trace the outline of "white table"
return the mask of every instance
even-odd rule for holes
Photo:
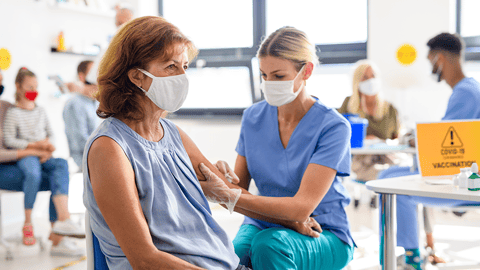
[[[366,183],[367,189],[383,194],[381,203],[382,207],[381,217],[383,230],[383,237],[384,241],[383,248],[383,264],[382,269],[387,270],[393,270],[397,268],[396,263],[395,251],[396,243],[396,195],[405,195],[451,199],[466,200],[480,202],[480,191],[469,191],[466,189],[457,189],[452,185],[437,185],[427,184],[426,181],[431,181],[436,178],[423,178],[419,175],[408,176],[377,180],[373,180]]]
[[[383,155],[395,153],[403,153],[414,154],[416,153],[416,149],[412,147],[400,145],[401,146],[397,146],[381,145],[375,144],[368,146],[364,146],[360,148],[351,148],[351,154],[354,155]]]

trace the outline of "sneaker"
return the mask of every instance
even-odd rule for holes
[[[86,253],[85,248],[83,248],[77,245],[73,240],[68,238],[69,237],[63,237],[59,244],[55,246],[52,246],[51,251],[51,255],[54,256],[84,256]]]
[[[85,238],[85,229],[80,226],[72,221],[71,219],[68,219],[64,221],[57,221],[54,223],[53,230],[52,228],[53,233],[60,235],[73,237],[80,238]]]

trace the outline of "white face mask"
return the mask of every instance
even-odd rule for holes
[[[305,66],[302,67],[302,68],[294,79],[289,81],[267,81],[263,80],[260,86],[265,96],[266,101],[271,105],[278,107],[289,103],[296,99],[296,98],[303,88],[304,86],[304,82],[302,79],[302,84],[296,93],[294,90],[294,82],[300,73],[301,74]]]
[[[380,82],[379,80],[375,78],[370,78],[372,79],[369,79],[359,83],[359,91],[364,94],[370,96],[372,96],[378,94],[380,90]]]
[[[152,82],[148,90],[148,92],[143,89],[139,87],[141,90],[145,92],[146,96],[150,98],[151,101],[161,109],[165,110],[169,112],[174,112],[178,110],[183,104],[188,94],[189,82],[186,74],[178,75],[174,76],[160,77],[156,77],[150,73],[142,69],[137,69],[149,77],[152,78]]]
[[[438,55],[436,55],[433,61],[434,63],[432,65],[432,73],[430,75],[431,79],[437,83],[441,81],[441,74],[443,66],[441,65],[437,68],[436,72],[433,72],[433,70],[437,61],[438,61]]]

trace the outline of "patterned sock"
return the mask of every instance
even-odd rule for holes
[[[421,270],[421,262],[420,251],[417,247],[417,249],[406,249],[405,251],[406,259],[406,263],[418,270]]]

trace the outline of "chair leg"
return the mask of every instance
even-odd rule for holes
[[[2,237],[0,240],[0,246],[4,246],[6,250],[6,255],[5,259],[8,260],[6,261],[13,260],[13,254],[11,250],[11,244],[9,243]]]

